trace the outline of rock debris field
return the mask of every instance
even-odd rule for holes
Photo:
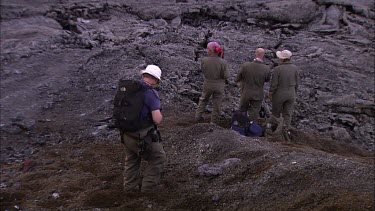
[[[0,210],[23,210],[27,211],[54,210],[90,211],[125,210],[271,210],[375,210],[374,202],[374,132],[375,0],[259,0],[255,1],[235,0],[167,0],[163,1],[141,0],[105,0],[57,0],[1,0],[1,54],[0,58],[1,90],[1,147]],[[160,194],[129,194],[122,190],[124,159],[124,151],[119,139],[119,133],[111,127],[112,104],[118,80],[122,78],[139,79],[139,71],[149,64],[157,64],[163,71],[163,80],[158,89],[162,102],[164,118],[160,128],[168,161],[163,175]],[[253,59],[253,53],[259,46],[266,50],[265,61],[272,69],[279,64],[274,52],[287,49],[293,52],[293,61],[301,70],[301,83],[292,121],[291,142],[263,137],[255,138],[242,136],[230,129],[231,114],[238,108],[240,93],[234,80],[242,63]],[[210,41],[217,41],[223,46],[230,71],[230,78],[225,90],[221,122],[217,125],[209,123],[210,105],[207,109],[204,123],[194,123],[194,114],[203,84],[203,76],[200,70],[200,59],[206,55],[205,46]]]

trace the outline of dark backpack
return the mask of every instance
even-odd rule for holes
[[[122,132],[134,132],[147,127],[152,126],[153,122],[151,117],[144,119],[141,118],[141,112],[144,102],[144,92],[149,88],[143,85],[140,81],[132,80],[119,80],[117,91],[115,95],[114,102],[113,118],[116,129],[117,128]]]

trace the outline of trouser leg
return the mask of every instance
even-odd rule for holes
[[[201,119],[205,109],[208,103],[209,99],[211,95],[210,91],[209,93],[204,87],[204,89],[200,98],[199,97],[199,101],[197,109],[195,115],[195,119],[197,120]]]
[[[214,83],[210,85],[213,91],[213,95],[212,99],[213,109],[211,117],[211,122],[217,123],[220,119],[221,111],[221,106],[224,93],[224,90],[225,84],[220,82],[221,83]]]
[[[242,94],[241,93],[240,102],[240,111],[247,112],[249,107],[249,99],[246,95]]]
[[[272,115],[273,115],[278,118],[279,118],[281,113],[283,109],[283,101],[279,98],[275,96],[274,97],[272,100]]]
[[[223,94],[220,92],[215,92],[212,99],[213,109],[211,117],[211,122],[217,122],[220,118],[221,110],[222,98]]]
[[[125,155],[126,155],[125,159],[124,180],[124,190],[126,191],[137,190],[139,189],[140,179],[140,172],[141,158],[138,154],[139,147],[138,146],[138,140],[130,137],[126,135],[124,135]]]
[[[292,111],[293,113],[294,102],[293,100],[289,100],[285,102],[283,107],[283,111],[282,111],[284,119],[285,119],[286,129],[289,130],[291,125]]]
[[[252,121],[256,121],[258,120],[259,112],[261,108],[262,101],[256,100],[251,100],[250,102],[250,106],[248,112],[249,120]]]
[[[144,175],[142,181],[142,185],[141,190],[143,191],[147,191],[151,190],[157,186],[160,182],[161,175],[163,171],[165,162],[166,162],[166,156],[165,152],[161,143],[157,142],[152,142],[151,147],[150,155],[147,160],[148,163],[146,169],[145,167]]]

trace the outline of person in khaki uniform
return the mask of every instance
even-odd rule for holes
[[[157,130],[155,125],[159,124],[162,119],[160,100],[157,92],[153,88],[160,82],[161,72],[160,68],[154,65],[148,65],[146,69],[142,71],[142,85],[147,88],[144,94],[144,104],[141,112],[140,117],[151,123],[146,126],[135,132],[124,132],[122,139],[125,147],[125,153],[126,157],[125,159],[124,182],[124,190],[129,193],[140,191],[143,192],[147,192],[154,191],[160,182],[161,175],[166,161],[166,155],[161,142],[160,135]],[[147,165],[143,174],[143,179],[141,179],[141,163],[142,159],[147,160]]]
[[[291,125],[291,119],[294,105],[297,94],[298,87],[299,83],[299,68],[291,62],[291,58],[292,54],[289,50],[284,50],[282,51],[277,51],[276,54],[280,60],[281,64],[275,68],[272,78],[269,93],[269,98],[272,102],[272,114],[276,117],[280,117],[281,113],[285,121],[286,130],[289,130]]]
[[[213,111],[211,117],[211,122],[216,123],[220,119],[222,98],[223,98],[225,83],[229,76],[228,66],[226,61],[223,59],[224,53],[220,45],[216,42],[210,42],[207,46],[208,57],[203,58],[201,62],[201,69],[204,75],[205,80],[204,81],[202,94],[199,100],[198,107],[196,111],[195,120],[198,122],[204,121],[202,116],[211,96],[212,96]]]
[[[264,96],[263,88],[265,83],[270,80],[270,69],[263,61],[264,54],[265,52],[263,48],[258,48],[255,52],[255,59],[251,62],[246,62],[242,65],[240,70],[237,76],[235,81],[240,84],[241,91],[240,104],[240,111],[248,111],[249,121],[256,121],[258,118]]]

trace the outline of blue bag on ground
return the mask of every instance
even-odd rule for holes
[[[258,124],[256,122],[252,121],[248,126],[247,131],[247,136],[256,137],[258,137],[262,136],[263,132],[263,128]]]
[[[233,114],[231,124],[231,129],[241,134],[242,135],[246,135],[246,131],[249,125],[248,117],[246,112],[239,111],[235,111]]]
[[[235,111],[232,117],[231,128],[233,130],[241,134],[241,135],[255,137],[259,137],[263,135],[263,130],[261,126],[255,122],[254,121],[250,122],[247,115],[247,112],[239,111]]]

